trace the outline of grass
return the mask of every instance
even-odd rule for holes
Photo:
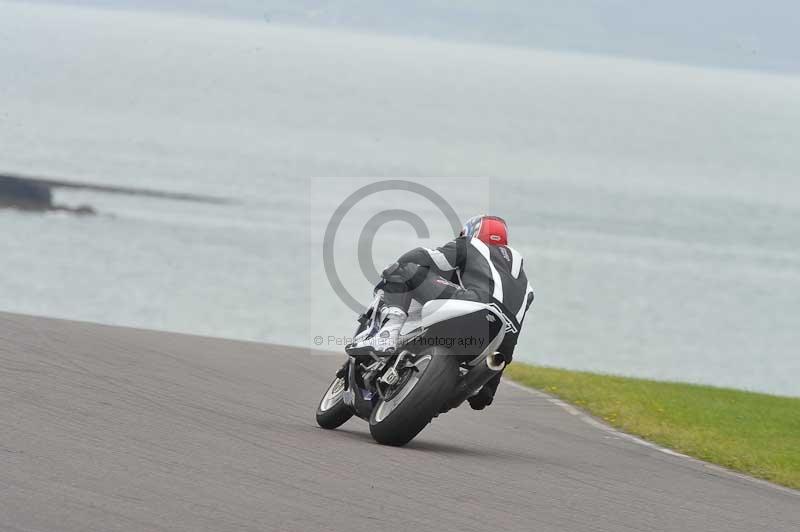
[[[800,399],[705,386],[638,379],[534,366],[515,362],[506,369],[506,375],[518,383],[538,389],[560,398],[602,419],[609,424],[623,431],[691,456],[735,470],[793,488],[800,489]]]

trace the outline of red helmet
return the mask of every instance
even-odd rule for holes
[[[501,218],[496,216],[480,215],[471,218],[466,221],[459,236],[475,237],[488,245],[508,245],[508,238],[507,223]]]

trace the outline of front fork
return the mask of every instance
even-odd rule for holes
[[[374,394],[370,391],[359,387],[356,371],[357,360],[351,356],[348,361],[347,367],[346,382],[346,387],[343,396],[343,402],[351,408],[352,408],[355,415],[365,420],[369,419],[374,406],[372,398]]]

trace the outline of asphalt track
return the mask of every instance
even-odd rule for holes
[[[480,414],[463,408],[436,419],[408,448],[388,448],[372,442],[365,424],[354,419],[335,432],[316,428],[313,409],[342,358],[299,349],[4,314],[0,313],[0,530],[20,531],[207,530],[473,531],[500,530],[573,531],[800,531],[800,493],[742,478],[695,461],[668,454],[589,424],[544,397],[504,384],[494,405]]]

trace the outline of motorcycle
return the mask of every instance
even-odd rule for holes
[[[348,360],[325,392],[317,408],[316,420],[321,428],[335,429],[355,415],[368,422],[371,435],[378,443],[396,446],[406,445],[437,416],[459,406],[505,367],[505,360],[497,350],[503,339],[509,323],[497,305],[461,300],[431,300],[423,305],[414,301],[409,309],[408,318],[401,330],[397,349],[390,354],[347,347]],[[372,302],[358,319],[359,324],[353,338],[354,342],[373,336],[381,327],[380,318],[384,303],[384,291],[378,287]]]

